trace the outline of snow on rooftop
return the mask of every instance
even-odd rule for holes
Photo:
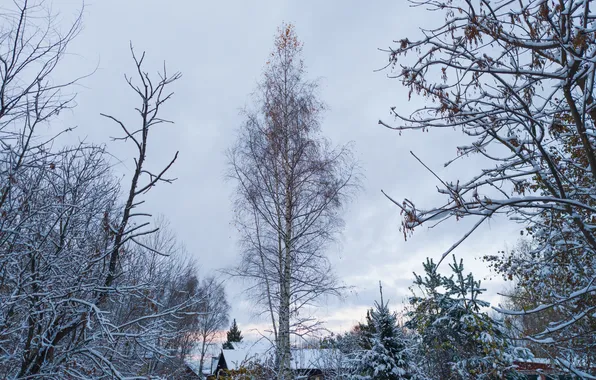
[[[236,370],[249,362],[273,363],[274,349],[271,343],[267,341],[260,341],[256,343],[233,343],[235,348],[230,350],[226,349],[222,350],[228,369]],[[291,351],[291,369],[311,369],[322,368],[330,355],[336,354],[333,349],[311,349],[293,348]]]
[[[270,342],[262,340],[255,342],[248,342],[232,343],[235,349],[224,349],[222,350],[228,369],[235,370],[250,362],[255,361],[263,362],[272,357],[273,353],[273,347]]]
[[[292,352],[291,365],[292,369],[320,369],[326,364],[323,364],[327,362],[326,357],[331,354],[335,350],[331,349],[293,349]]]

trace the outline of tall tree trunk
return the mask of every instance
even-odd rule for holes
[[[292,378],[291,367],[290,327],[290,302],[291,280],[291,259],[292,249],[291,244],[292,228],[291,191],[288,186],[286,190],[285,211],[285,229],[283,259],[283,280],[281,284],[280,311],[279,324],[279,345],[278,349],[279,357],[279,370],[278,378],[286,380]]]
[[[258,112],[247,112],[248,119],[234,148],[229,152],[231,175],[238,182],[237,219],[242,230],[244,248],[242,264],[233,271],[234,275],[252,280],[256,285],[250,290],[271,318],[275,344],[275,367],[277,379],[292,379],[290,334],[295,330],[313,332],[319,327],[309,319],[298,317],[298,309],[304,305],[292,302],[298,299],[314,299],[323,294],[339,294],[340,289],[323,252],[331,238],[342,227],[339,213],[351,187],[355,167],[349,148],[331,149],[327,140],[318,137],[320,129],[319,116],[325,105],[316,98],[317,83],[303,80],[304,68],[301,57],[301,46],[291,25],[284,25],[275,41],[275,47],[259,87]],[[261,257],[254,257],[255,250]]]
[[[205,355],[206,347],[206,336],[203,336],[200,354],[199,371],[199,375],[202,379],[203,375],[203,363]]]
[[[286,380],[292,378],[291,371],[290,323],[290,305],[292,262],[291,258],[292,252],[292,226],[293,222],[292,203],[292,185],[289,160],[290,154],[289,150],[290,146],[287,135],[289,127],[289,119],[287,116],[287,103],[284,107],[284,119],[283,132],[285,135],[282,153],[285,193],[283,218],[284,224],[283,242],[282,259],[283,266],[280,298],[280,314],[279,321],[280,343],[278,348],[279,356],[279,371],[278,378]],[[284,88],[287,80],[284,78]]]

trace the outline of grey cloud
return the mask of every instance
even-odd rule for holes
[[[129,39],[141,51],[146,49],[148,66],[157,71],[165,59],[169,70],[183,71],[183,79],[174,85],[175,95],[163,114],[177,123],[156,132],[149,156],[151,166],[165,163],[177,149],[181,155],[171,174],[180,179],[173,184],[158,187],[147,197],[147,206],[152,212],[166,214],[180,238],[199,261],[204,274],[235,264],[238,253],[230,197],[234,186],[224,180],[226,150],[235,138],[235,131],[242,122],[239,110],[248,103],[272,45],[273,35],[282,21],[295,22],[300,38],[304,41],[305,62],[312,78],[321,77],[321,97],[330,106],[323,125],[323,132],[336,143],[353,142],[365,174],[364,189],[346,212],[346,228],[338,244],[330,247],[329,254],[338,274],[349,285],[355,285],[356,295],[348,296],[345,302],[330,300],[323,305],[332,325],[349,328],[348,323],[339,322],[342,310],[357,320],[352,314],[370,305],[377,297],[377,281],[383,281],[385,292],[396,306],[406,295],[414,270],[420,273],[422,261],[428,256],[437,257],[464,233],[469,222],[450,223],[432,230],[421,229],[406,243],[398,229],[400,222],[399,210],[381,195],[381,188],[399,200],[408,196],[426,206],[437,200],[435,179],[410,156],[409,151],[414,151],[442,175],[453,176],[453,172],[442,169],[442,164],[455,153],[457,131],[399,134],[376,125],[379,118],[392,122],[389,112],[390,105],[406,111],[422,104],[419,100],[408,101],[407,91],[396,80],[387,78],[388,71],[373,72],[387,63],[387,56],[378,50],[407,35],[416,34],[419,24],[433,22],[423,10],[408,7],[401,1],[355,2],[227,2],[112,0],[87,2],[83,32],[73,45],[62,74],[90,72],[99,63],[97,72],[83,82],[75,113],[63,115],[61,126],[79,125],[79,129],[67,138],[71,142],[86,136],[88,141],[109,144],[109,150],[124,163],[115,167],[117,174],[126,176],[130,169],[128,147],[108,141],[117,129],[99,116],[101,111],[133,120],[134,94],[127,90],[122,75],[133,70],[128,48]],[[486,268],[472,257],[503,247],[514,228],[500,220],[478,233],[459,251],[471,268],[486,272]],[[242,285],[229,280],[227,287],[235,317],[240,325],[259,322],[241,294]],[[66,18],[81,4],[77,1],[55,1],[55,9],[61,9]]]

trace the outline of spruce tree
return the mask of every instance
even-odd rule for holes
[[[239,331],[235,318],[230,329],[227,333],[227,340],[223,345],[223,349],[234,349],[233,344],[231,343],[236,342],[238,343],[242,341],[243,337],[240,330]]]
[[[437,264],[428,259],[424,265],[425,277],[417,275],[414,283],[423,294],[409,298],[413,309],[409,314],[410,319],[405,326],[415,330],[420,336],[419,355],[424,358],[425,371],[439,378],[463,379],[503,378],[507,375],[512,375],[510,371],[515,358],[528,356],[527,351],[512,346],[506,335],[504,326],[498,321],[494,320],[482,309],[489,306],[489,303],[478,299],[484,290],[480,286],[480,281],[476,281],[471,273],[464,275],[463,261],[454,259],[450,267],[453,273],[449,278],[437,273]]]
[[[365,330],[370,340],[365,343],[370,344],[370,348],[364,347],[357,359],[357,374],[352,379],[373,380],[389,380],[408,379],[412,378],[412,374],[410,362],[406,352],[408,345],[405,337],[397,322],[397,314],[389,310],[388,303],[384,303],[381,290],[381,302],[375,302],[374,308],[369,310],[367,314],[367,322]]]
[[[357,333],[358,338],[360,347],[365,350],[370,350],[372,347],[372,334],[374,327],[372,320],[371,313],[373,310],[372,308],[367,311],[365,319],[365,323],[361,323],[359,322],[355,328]]]

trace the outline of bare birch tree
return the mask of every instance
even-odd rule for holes
[[[593,0],[519,0],[513,1],[421,0],[410,3],[445,14],[445,22],[431,29],[422,29],[420,38],[403,38],[387,51],[392,72],[410,91],[410,96],[422,96],[429,99],[425,106],[406,116],[397,106],[392,109],[399,124],[378,123],[399,131],[445,128],[463,131],[456,157],[445,164],[472,159],[485,165],[481,170],[466,177],[462,174],[451,180],[437,179],[444,202],[428,209],[419,209],[412,200],[394,201],[404,214],[403,227],[405,235],[420,225],[432,225],[451,218],[476,218],[475,226],[442,255],[443,259],[483,223],[500,214],[522,224],[532,240],[531,260],[504,260],[500,266],[507,277],[524,278],[524,286],[543,296],[534,309],[508,312],[516,314],[534,314],[556,309],[558,317],[542,331],[525,336],[535,343],[560,346],[559,363],[582,376],[580,367],[586,364],[586,352],[594,352],[596,341],[596,201],[596,107],[594,102],[595,48]],[[555,289],[548,286],[565,282],[565,287]],[[579,344],[575,348],[568,345],[569,340]]]
[[[205,300],[198,275],[197,263],[189,254],[170,228],[169,223],[164,216],[159,216],[155,224],[160,230],[141,239],[143,246],[138,245],[131,247],[135,253],[125,255],[122,259],[122,269],[116,286],[125,287],[137,286],[140,291],[130,292],[110,309],[114,315],[113,320],[120,324],[141,317],[157,313],[166,312],[159,320],[162,326],[156,330],[159,334],[155,342],[150,342],[146,350],[127,343],[125,337],[119,337],[119,351],[126,351],[126,347],[133,347],[138,351],[145,351],[135,359],[143,363],[142,374],[170,378],[181,378],[186,370],[185,363],[198,341],[199,323],[198,316],[202,314],[201,305]],[[166,313],[177,305],[184,305],[175,313]],[[153,350],[152,346],[161,347],[160,351]]]
[[[348,146],[335,148],[320,134],[320,120],[324,105],[317,97],[317,83],[306,79],[304,66],[301,56],[302,48],[292,25],[283,25],[275,39],[275,44],[257,91],[254,111],[246,111],[246,122],[241,128],[236,145],[229,151],[230,176],[237,184],[235,209],[242,240],[242,258],[235,274],[247,280],[251,285],[248,290],[262,309],[270,318],[275,342],[279,378],[290,378],[290,334],[305,334],[317,327],[317,320],[305,311],[324,295],[339,295],[340,289],[324,250],[343,226],[340,213],[357,182],[356,166]]]

